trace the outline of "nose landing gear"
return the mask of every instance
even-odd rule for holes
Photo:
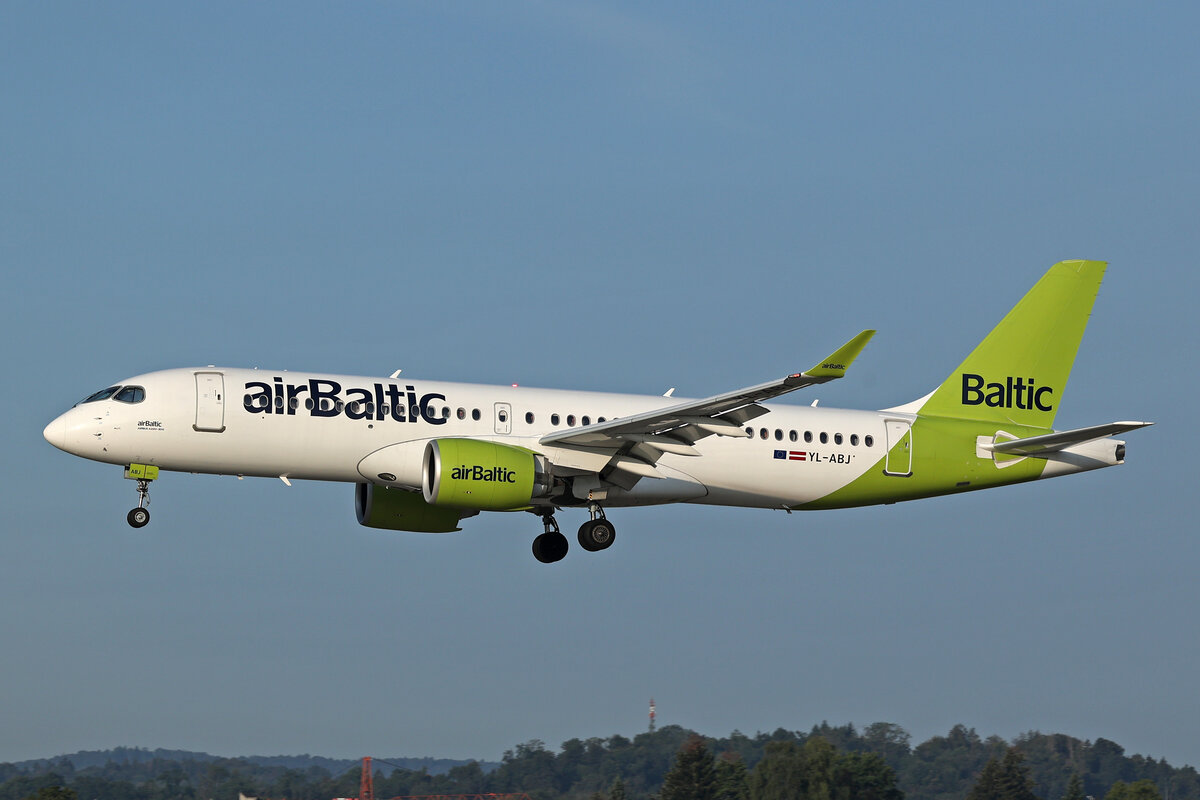
[[[135,480],[137,484],[137,491],[139,498],[138,506],[127,513],[127,523],[134,528],[144,527],[150,520],[150,513],[147,507],[150,501],[149,494],[149,483],[157,477],[159,471],[158,467],[148,465],[132,464],[125,469],[125,478]]]
[[[137,507],[128,512],[127,519],[129,525],[135,528],[140,528],[148,524],[150,517],[149,511],[145,506],[149,504],[148,480],[142,479],[138,479],[137,484],[137,489],[139,497],[139,503]]]

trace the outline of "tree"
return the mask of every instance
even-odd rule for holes
[[[1020,753],[1016,748],[1008,748],[1002,759],[992,758],[986,764],[978,780],[968,796],[967,800],[1038,800],[1032,789],[1032,784]]]
[[[717,759],[715,769],[715,800],[747,800],[748,794],[748,787],[747,782],[748,774],[744,763],[740,755],[734,752],[725,752]]]
[[[1063,800],[1085,800],[1085,796],[1081,777],[1078,772],[1073,772],[1069,781],[1065,795],[1063,796]]]
[[[750,800],[807,800],[807,788],[806,763],[802,749],[793,741],[769,742],[765,747],[764,756],[751,773],[748,783]]]
[[[1144,779],[1128,784],[1123,781],[1116,781],[1105,796],[1104,800],[1162,800],[1162,796],[1154,782],[1148,779]]]
[[[980,774],[979,778],[968,796],[966,800],[1004,800],[1001,789],[1002,773],[1000,762],[995,758],[990,758],[986,764]]]
[[[660,796],[660,800],[715,800],[716,781],[714,760],[707,748],[702,737],[693,733],[687,740],[679,751],[671,770],[666,774]]]
[[[873,753],[851,753],[840,755],[834,765],[833,774],[833,797],[837,800],[903,800],[904,795],[896,785],[896,774],[880,754]]]
[[[62,786],[54,785],[56,786],[46,786],[39,789],[33,794],[28,796],[27,800],[78,800],[78,794],[72,789]]]
[[[619,776],[614,781],[609,792],[609,796],[610,800],[626,800],[626,794],[624,782]]]

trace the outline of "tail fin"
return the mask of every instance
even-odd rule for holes
[[[923,415],[973,419],[1051,428],[1106,266],[1106,262],[1075,260],[1056,263],[928,399],[917,412]]]

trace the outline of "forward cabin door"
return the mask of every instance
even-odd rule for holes
[[[223,374],[219,372],[196,372],[196,415],[194,430],[208,432],[221,432],[225,431],[224,418],[224,397]]]
[[[911,423],[905,420],[890,419],[885,421],[887,444],[887,454],[885,458],[884,474],[890,476],[907,477],[912,475],[912,438]]]

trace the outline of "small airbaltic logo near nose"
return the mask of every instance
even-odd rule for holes
[[[1053,389],[1047,386],[1036,387],[1033,378],[1027,378],[1007,376],[1004,383],[997,382],[987,383],[982,375],[965,373],[962,376],[962,405],[985,405],[992,407],[1012,408],[1032,410],[1049,411],[1053,410],[1053,404],[1044,398],[1053,394]]]
[[[163,425],[161,421],[153,420],[139,420],[136,427],[140,430],[163,430]]]
[[[516,472],[502,467],[486,468],[479,465],[470,466],[462,465],[454,468],[451,473],[451,480],[467,480],[485,482],[495,482],[516,483]]]

